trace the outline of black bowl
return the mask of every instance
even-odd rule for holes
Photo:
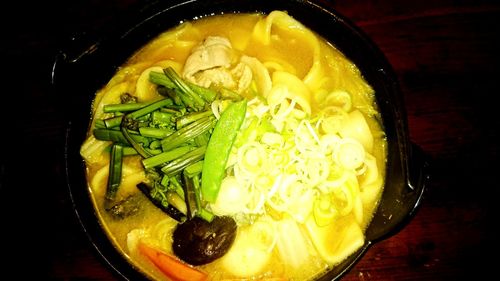
[[[414,214],[420,203],[428,177],[427,169],[428,161],[420,149],[409,140],[406,115],[401,93],[395,74],[383,54],[365,34],[347,19],[339,14],[330,6],[312,1],[288,0],[220,0],[211,1],[195,0],[176,0],[174,1],[155,1],[132,7],[129,12],[116,19],[112,28],[106,29],[100,34],[78,36],[71,39],[66,46],[62,47],[54,62],[52,77],[52,82],[60,98],[64,101],[68,121],[65,152],[67,182],[74,209],[86,234],[97,252],[108,266],[120,276],[127,280],[139,280],[147,278],[126,261],[108,239],[101,227],[90,200],[86,185],[84,163],[79,154],[79,148],[84,140],[90,117],[91,102],[96,92],[109,80],[120,65],[139,48],[160,33],[177,25],[182,21],[208,15],[238,12],[255,12],[268,13],[273,10],[285,10],[293,17],[332,43],[359,67],[364,77],[375,90],[377,103],[382,114],[383,124],[388,139],[388,157],[385,188],[378,209],[366,232],[366,242],[360,249],[339,265],[318,280],[338,280],[359,260],[371,245],[394,234],[404,226]]]

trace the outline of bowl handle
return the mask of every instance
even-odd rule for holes
[[[408,188],[412,191],[408,193],[407,202],[412,202],[412,208],[407,216],[412,217],[420,205],[423,197],[423,195],[430,178],[429,158],[418,145],[412,143],[409,147],[409,153],[410,157],[408,159],[407,184]]]
[[[385,239],[399,231],[406,225],[415,214],[422,201],[423,195],[429,180],[429,160],[427,156],[420,147],[413,143],[408,146],[408,153],[406,158],[407,162],[407,169],[405,178],[400,184],[396,184],[393,188],[386,190],[384,196],[374,217],[367,230],[366,235],[367,241],[374,242]]]
[[[92,54],[96,50],[100,44],[100,42],[96,41],[96,37],[90,35],[84,32],[80,32],[68,37],[62,44],[60,48],[55,56],[54,62],[52,66],[51,77],[51,81],[52,85],[57,85],[61,79],[60,77],[64,76],[66,69],[71,65],[76,63],[81,60],[88,55]]]

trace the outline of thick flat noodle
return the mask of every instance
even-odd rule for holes
[[[82,145],[80,149],[80,154],[84,159],[88,163],[93,164],[101,162],[105,160],[104,151],[111,143],[110,141],[106,141],[98,140],[91,134],[85,141]]]
[[[177,41],[168,42],[164,45],[155,50],[152,51],[149,57],[153,58],[153,61],[162,60],[173,60],[181,62],[185,61],[189,54],[191,49],[199,42],[193,41],[177,40]]]
[[[316,249],[322,258],[330,264],[334,265],[340,263],[347,257],[361,247],[364,243],[364,236],[361,228],[354,220],[348,220],[336,221],[336,222],[324,227],[319,227],[311,217],[306,223],[306,229]],[[331,238],[335,236],[335,240]]]
[[[295,100],[302,108],[307,114],[311,114],[311,106],[310,102],[311,96],[309,88],[296,76],[286,72],[279,71],[275,71],[272,76],[273,88],[270,92],[267,99],[270,106],[272,106],[281,102],[283,98],[287,98],[291,100]]]
[[[149,76],[151,71],[162,72],[163,68],[159,66],[153,66],[144,70],[139,77],[136,84],[135,91],[135,95],[138,99],[139,102],[157,99],[161,97],[156,90],[157,86],[149,81]]]
[[[115,85],[128,80],[132,79],[132,77],[137,75],[137,73],[139,73],[144,69],[150,66],[151,62],[140,62],[138,63],[133,64],[123,67],[119,68],[117,72],[113,77],[106,85],[105,89],[104,90],[100,92],[105,92],[107,88],[108,89],[109,89]],[[98,97],[96,97],[97,101]]]
[[[287,72],[294,75],[297,75],[297,69],[290,63],[284,60],[277,58],[274,58],[263,61],[263,64],[267,69],[271,76],[275,71],[282,71]]]
[[[301,40],[306,47],[300,49],[305,52],[312,52],[308,55],[312,58],[311,67],[305,72],[305,76],[303,78],[303,82],[313,91],[317,90],[321,82],[325,75],[324,66],[325,62],[321,59],[321,50],[318,38],[313,33],[300,23],[285,13],[280,11],[276,11],[271,13],[264,19],[258,22],[255,26],[252,35],[254,39],[264,45],[268,45],[271,44],[272,38],[272,33],[271,35],[273,25],[279,26],[281,28],[286,30],[296,37],[301,39]]]
[[[253,76],[254,81],[255,81],[258,93],[264,97],[268,97],[267,96],[272,86],[272,82],[270,77],[269,72],[265,66],[257,59],[253,57],[245,56],[241,56],[241,62],[248,66],[252,70]]]
[[[366,168],[364,172],[359,178],[359,179],[361,190],[363,190],[363,186],[369,185],[375,182],[381,178],[377,164],[377,159],[372,155],[367,153],[365,157],[365,164]]]
[[[184,23],[173,30],[162,34],[156,39],[146,46],[131,58],[131,62],[148,61],[157,61],[169,59],[175,61],[184,62],[193,47],[204,38],[203,37],[199,30],[190,23]]]
[[[313,91],[318,90],[322,80],[325,76],[324,68],[326,67],[327,62],[323,60],[321,54],[322,48],[320,48],[320,44],[318,39],[315,35],[310,32],[307,32],[305,38],[306,36],[307,43],[309,43],[313,52],[313,60],[312,65],[307,74],[303,79],[304,83]]]
[[[371,154],[373,147],[373,137],[371,131],[363,114],[360,111],[356,110],[350,113],[347,119],[343,122],[342,127],[340,130],[340,135],[345,138],[352,138],[356,140],[362,144],[367,152]]]
[[[291,30],[296,30],[302,32],[307,32],[306,28],[299,22],[294,19],[284,12],[280,11],[272,11],[268,16],[261,20],[255,25],[252,36],[256,40],[260,42],[265,45],[269,45],[271,41],[271,36],[272,26],[275,24],[283,28],[287,28]]]
[[[229,272],[239,277],[250,277],[256,275],[264,270],[272,254],[272,250],[276,242],[276,232],[274,224],[267,221],[261,218],[252,225],[245,227],[240,227],[237,234],[235,242],[227,254],[222,259],[223,267]]]
[[[313,64],[313,51],[314,47],[308,42],[315,39],[314,35],[301,24],[284,12],[276,11],[270,14],[256,23],[252,32],[250,43],[247,49],[251,52],[248,54],[254,56],[264,63],[269,62],[273,62],[281,66],[286,71],[295,74],[302,79],[309,72],[310,68]]]
[[[366,115],[370,116],[378,113],[373,103],[374,97],[374,90],[363,78],[362,74],[355,64],[348,59],[338,50],[334,48],[326,48],[326,45],[322,46],[321,56],[324,60],[329,62],[326,69],[328,74],[327,79],[321,81],[321,88],[325,89],[329,92],[333,90],[339,90],[344,91],[350,94],[352,99],[352,104],[355,104],[357,109],[361,111]]]
[[[172,60],[163,60],[155,63],[154,62],[154,66],[158,66],[162,68],[163,69],[170,67],[171,67],[178,73],[180,73],[183,66],[182,65],[182,64],[176,61]]]
[[[364,219],[363,208],[363,202],[361,196],[357,196],[354,203],[353,213],[357,223],[360,225],[362,225]]]

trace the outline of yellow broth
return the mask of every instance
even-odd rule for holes
[[[256,58],[264,63],[270,72],[281,70],[292,74],[305,82],[310,91],[311,119],[328,106],[328,93],[339,90],[349,93],[352,101],[352,110],[359,110],[365,118],[373,137],[373,147],[369,153],[376,158],[377,172],[377,179],[368,187],[362,185],[364,174],[357,175],[363,207],[362,221],[358,222],[360,228],[365,230],[371,219],[383,188],[386,159],[386,141],[383,129],[379,123],[380,118],[374,99],[375,94],[354,64],[349,60],[330,43],[313,33],[285,27],[296,23],[276,16],[275,24],[269,24],[270,36],[255,35],[258,29],[257,24],[265,25],[266,15],[258,14],[228,14],[216,16],[212,16],[189,22],[185,22],[163,33],[135,53],[116,73],[110,80],[108,84],[98,91],[92,109],[95,117],[91,120],[88,136],[91,136],[95,120],[103,117],[102,108],[104,104],[119,103],[119,94],[126,92],[134,95],[136,91],[136,84],[143,71],[153,66],[167,67],[171,66],[180,73],[193,48],[209,36],[218,36],[228,38],[238,57],[244,55]],[[143,239],[167,252],[171,253],[171,234],[177,222],[150,203],[146,197],[141,197],[140,202],[141,209],[136,215],[120,220],[112,219],[103,206],[108,173],[109,153],[102,149],[108,144],[103,143],[100,150],[85,158],[87,167],[86,172],[90,195],[101,224],[103,228],[116,247],[135,267],[155,279],[168,280],[149,260],[137,252],[130,252],[127,245],[127,236],[133,229],[143,229],[147,233]],[[271,278],[278,280],[311,280],[335,265],[324,260],[311,242],[307,240],[308,250],[311,255],[307,262],[298,269],[287,267],[275,246],[270,259],[252,280]],[[124,159],[123,182],[118,194],[124,198],[127,194],[141,193],[134,185],[144,180],[143,168],[139,156],[129,156]],[[228,272],[220,259],[199,267],[209,274],[212,280],[241,280],[245,279]],[[335,227],[340,230],[331,234],[332,240],[337,239],[341,229],[356,219],[352,212],[336,219]],[[138,101],[145,101],[160,98],[152,84],[149,90],[141,94]],[[242,94],[250,99],[254,94],[246,92]],[[311,43],[311,35],[317,40],[317,44]],[[313,75],[312,67],[320,75]],[[270,42],[263,42],[262,38],[268,38]],[[239,230],[249,226],[240,225]],[[304,225],[299,224],[303,231]]]

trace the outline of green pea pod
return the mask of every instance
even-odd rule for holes
[[[212,134],[208,143],[205,155],[202,172],[202,184],[201,189],[203,199],[211,203],[215,202],[218,194],[225,171],[225,167],[231,151],[232,146],[245,117],[247,103],[245,99],[241,101],[230,104],[227,108],[221,115],[215,126]]]

